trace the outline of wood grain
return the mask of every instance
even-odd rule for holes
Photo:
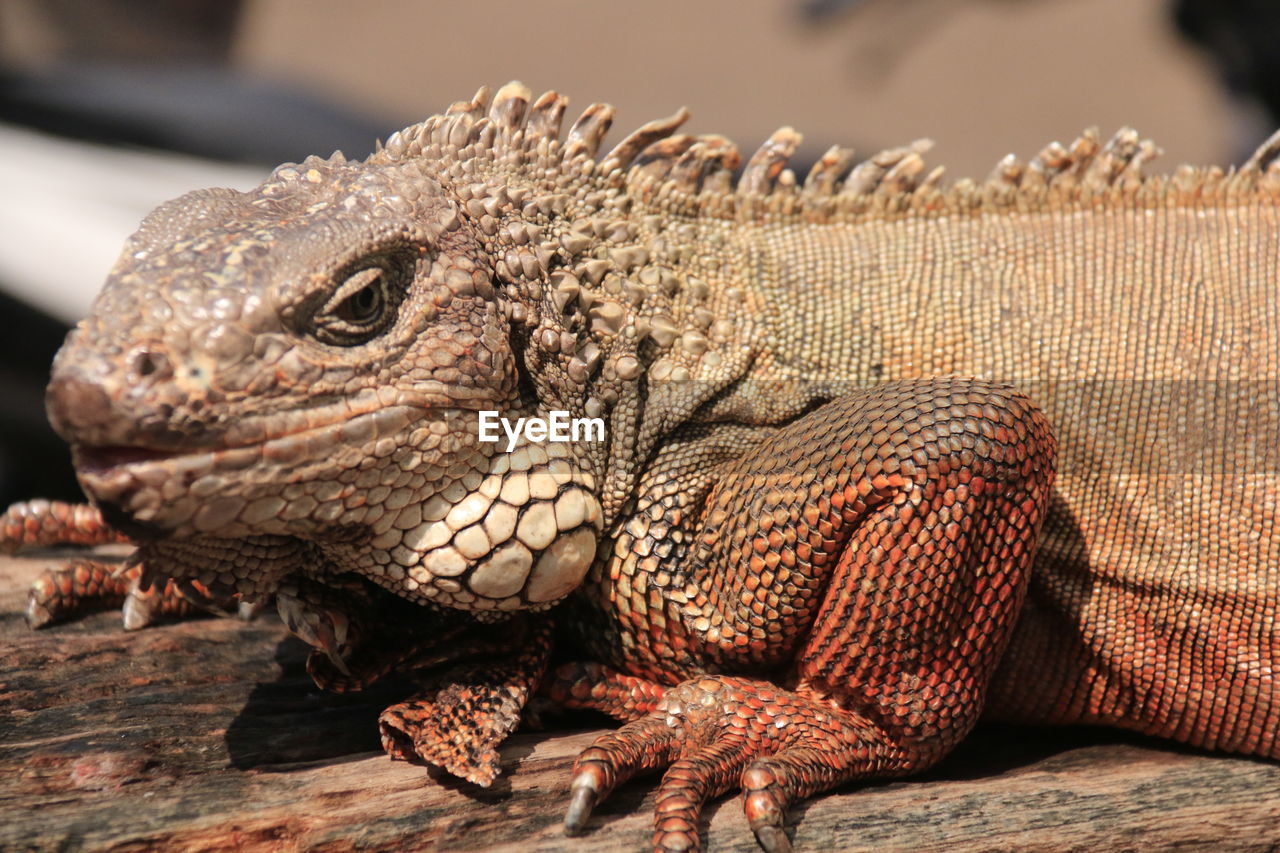
[[[649,837],[652,781],[631,783],[598,810],[583,838],[565,839],[559,827],[573,758],[597,733],[580,729],[516,734],[502,750],[504,775],[487,790],[387,759],[379,748],[375,721],[386,695],[332,696],[317,691],[304,672],[305,649],[272,617],[250,624],[211,618],[125,634],[113,613],[30,633],[19,615],[27,584],[55,556],[0,560],[0,849],[257,851],[407,849],[547,851],[643,850]],[[1089,730],[1044,730],[984,725],[937,770],[919,779],[846,788],[800,807],[791,818],[797,851],[918,851],[1199,849],[1272,851],[1280,849],[1280,766],[1268,762],[1203,754],[1121,734]],[[711,851],[756,851],[735,796],[712,803],[706,844]]]

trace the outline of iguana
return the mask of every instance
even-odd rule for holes
[[[915,773],[940,759],[979,718],[1115,725],[1206,747],[1278,759],[1280,348],[1280,134],[1237,171],[1184,168],[1167,177],[1141,173],[1158,149],[1132,131],[1049,146],[1027,164],[1007,157],[987,180],[944,184],[917,143],[863,160],[834,147],[801,180],[787,167],[801,137],[779,129],[744,166],[726,138],[678,133],[687,112],[644,125],[601,154],[614,110],[596,103],[561,137],[565,98],[511,83],[395,134],[364,162],[334,156],[281,166],[254,191],[198,190],[157,208],[128,242],[91,314],[70,335],[54,364],[47,405],[93,507],[20,503],[2,521],[10,545],[128,538],[139,546],[125,576],[91,560],[44,576],[32,592],[33,623],[63,615],[91,596],[126,596],[132,626],[181,601],[264,601],[274,594],[288,626],[315,647],[309,668],[322,686],[354,690],[394,670],[417,678],[421,691],[382,714],[384,746],[487,785],[497,772],[496,748],[536,691],[562,706],[600,709],[624,721],[576,761],[565,828],[580,832],[595,804],[632,775],[661,768],[654,849],[696,849],[701,803],[736,788],[762,848],[785,851],[787,806],[850,779]],[[480,441],[481,411],[514,418],[601,418],[604,441]]]

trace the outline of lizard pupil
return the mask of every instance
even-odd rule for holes
[[[381,312],[383,304],[383,293],[378,281],[374,281],[352,294],[345,303],[345,319],[352,322],[361,323],[366,323],[377,318]]]
[[[382,331],[393,318],[401,289],[397,286],[408,274],[402,274],[393,264],[375,262],[350,273],[330,296],[327,302],[314,314],[310,334],[327,343],[340,346],[352,346],[367,342]]]

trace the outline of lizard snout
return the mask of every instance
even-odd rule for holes
[[[111,425],[113,418],[113,407],[110,395],[102,384],[86,378],[78,369],[56,371],[46,391],[46,409],[51,424],[57,433],[70,443],[104,443],[91,441],[85,442],[86,437],[99,434]]]
[[[84,357],[83,352],[69,352],[65,346],[55,362],[50,383],[46,391],[46,410],[50,423],[59,435],[74,446],[82,448],[126,447],[170,451],[201,444],[204,434],[203,425],[188,417],[183,420],[183,429],[174,429],[175,412],[188,401],[171,381],[173,374],[169,359],[155,347],[137,347],[123,358],[124,370],[114,370],[104,360]]]

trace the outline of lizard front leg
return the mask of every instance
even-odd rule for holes
[[[154,582],[137,559],[121,565],[94,558],[77,558],[42,572],[29,591],[25,615],[31,628],[40,628],[85,612],[121,607],[124,629],[137,630],[165,617],[184,617],[212,609],[225,609],[231,602],[219,601],[194,585],[185,589],[171,578]],[[27,548],[67,545],[88,546],[131,543],[128,537],[109,526],[96,506],[32,499],[11,505],[0,517],[0,550],[11,553]]]
[[[702,802],[735,786],[743,790],[746,813],[761,845],[772,851],[790,847],[781,827],[786,808],[794,801],[853,778],[914,773],[935,763],[967,733],[979,715],[988,681],[1013,628],[1053,477],[1054,444],[1047,422],[1024,398],[1004,387],[961,380],[888,384],[851,393],[784,428],[757,450],[721,467],[698,516],[687,522],[673,509],[650,529],[682,527],[694,536],[681,566],[623,560],[623,569],[653,570],[613,589],[661,586],[663,607],[638,624],[633,601],[615,621],[620,631],[648,630],[696,663],[665,666],[660,658],[611,661],[622,673],[602,673],[610,688],[592,691],[590,683],[559,686],[557,694],[615,711],[647,706],[618,699],[630,679],[676,682],[649,712],[596,742],[577,759],[567,829],[579,830],[594,803],[631,775],[666,767],[655,822],[655,850],[695,849]],[[663,552],[662,543],[639,538],[631,546],[647,556]],[[654,648],[653,639],[623,643],[630,648]]]
[[[390,675],[414,687],[413,694],[383,710],[378,721],[384,749],[393,759],[426,763],[482,786],[492,785],[500,770],[498,747],[523,719],[526,701],[543,676],[552,648],[553,620],[546,614],[517,614],[496,623],[480,623],[458,610],[424,608],[393,595],[350,573],[317,580],[303,576],[284,579],[277,592],[277,606],[289,630],[313,648],[306,667],[318,687],[331,692],[358,692]]]
[[[314,561],[314,555],[306,545],[290,537],[266,535],[230,539],[202,538],[142,542],[123,564],[92,558],[78,558],[44,571],[30,587],[25,617],[34,629],[86,612],[122,606],[123,626],[127,631],[145,627],[162,617],[185,617],[202,612],[224,615],[237,612],[244,618],[251,618],[271,596],[279,579]],[[130,538],[109,525],[94,505],[34,500],[14,504],[0,515],[0,551],[15,552],[26,548],[61,545],[134,544]]]

